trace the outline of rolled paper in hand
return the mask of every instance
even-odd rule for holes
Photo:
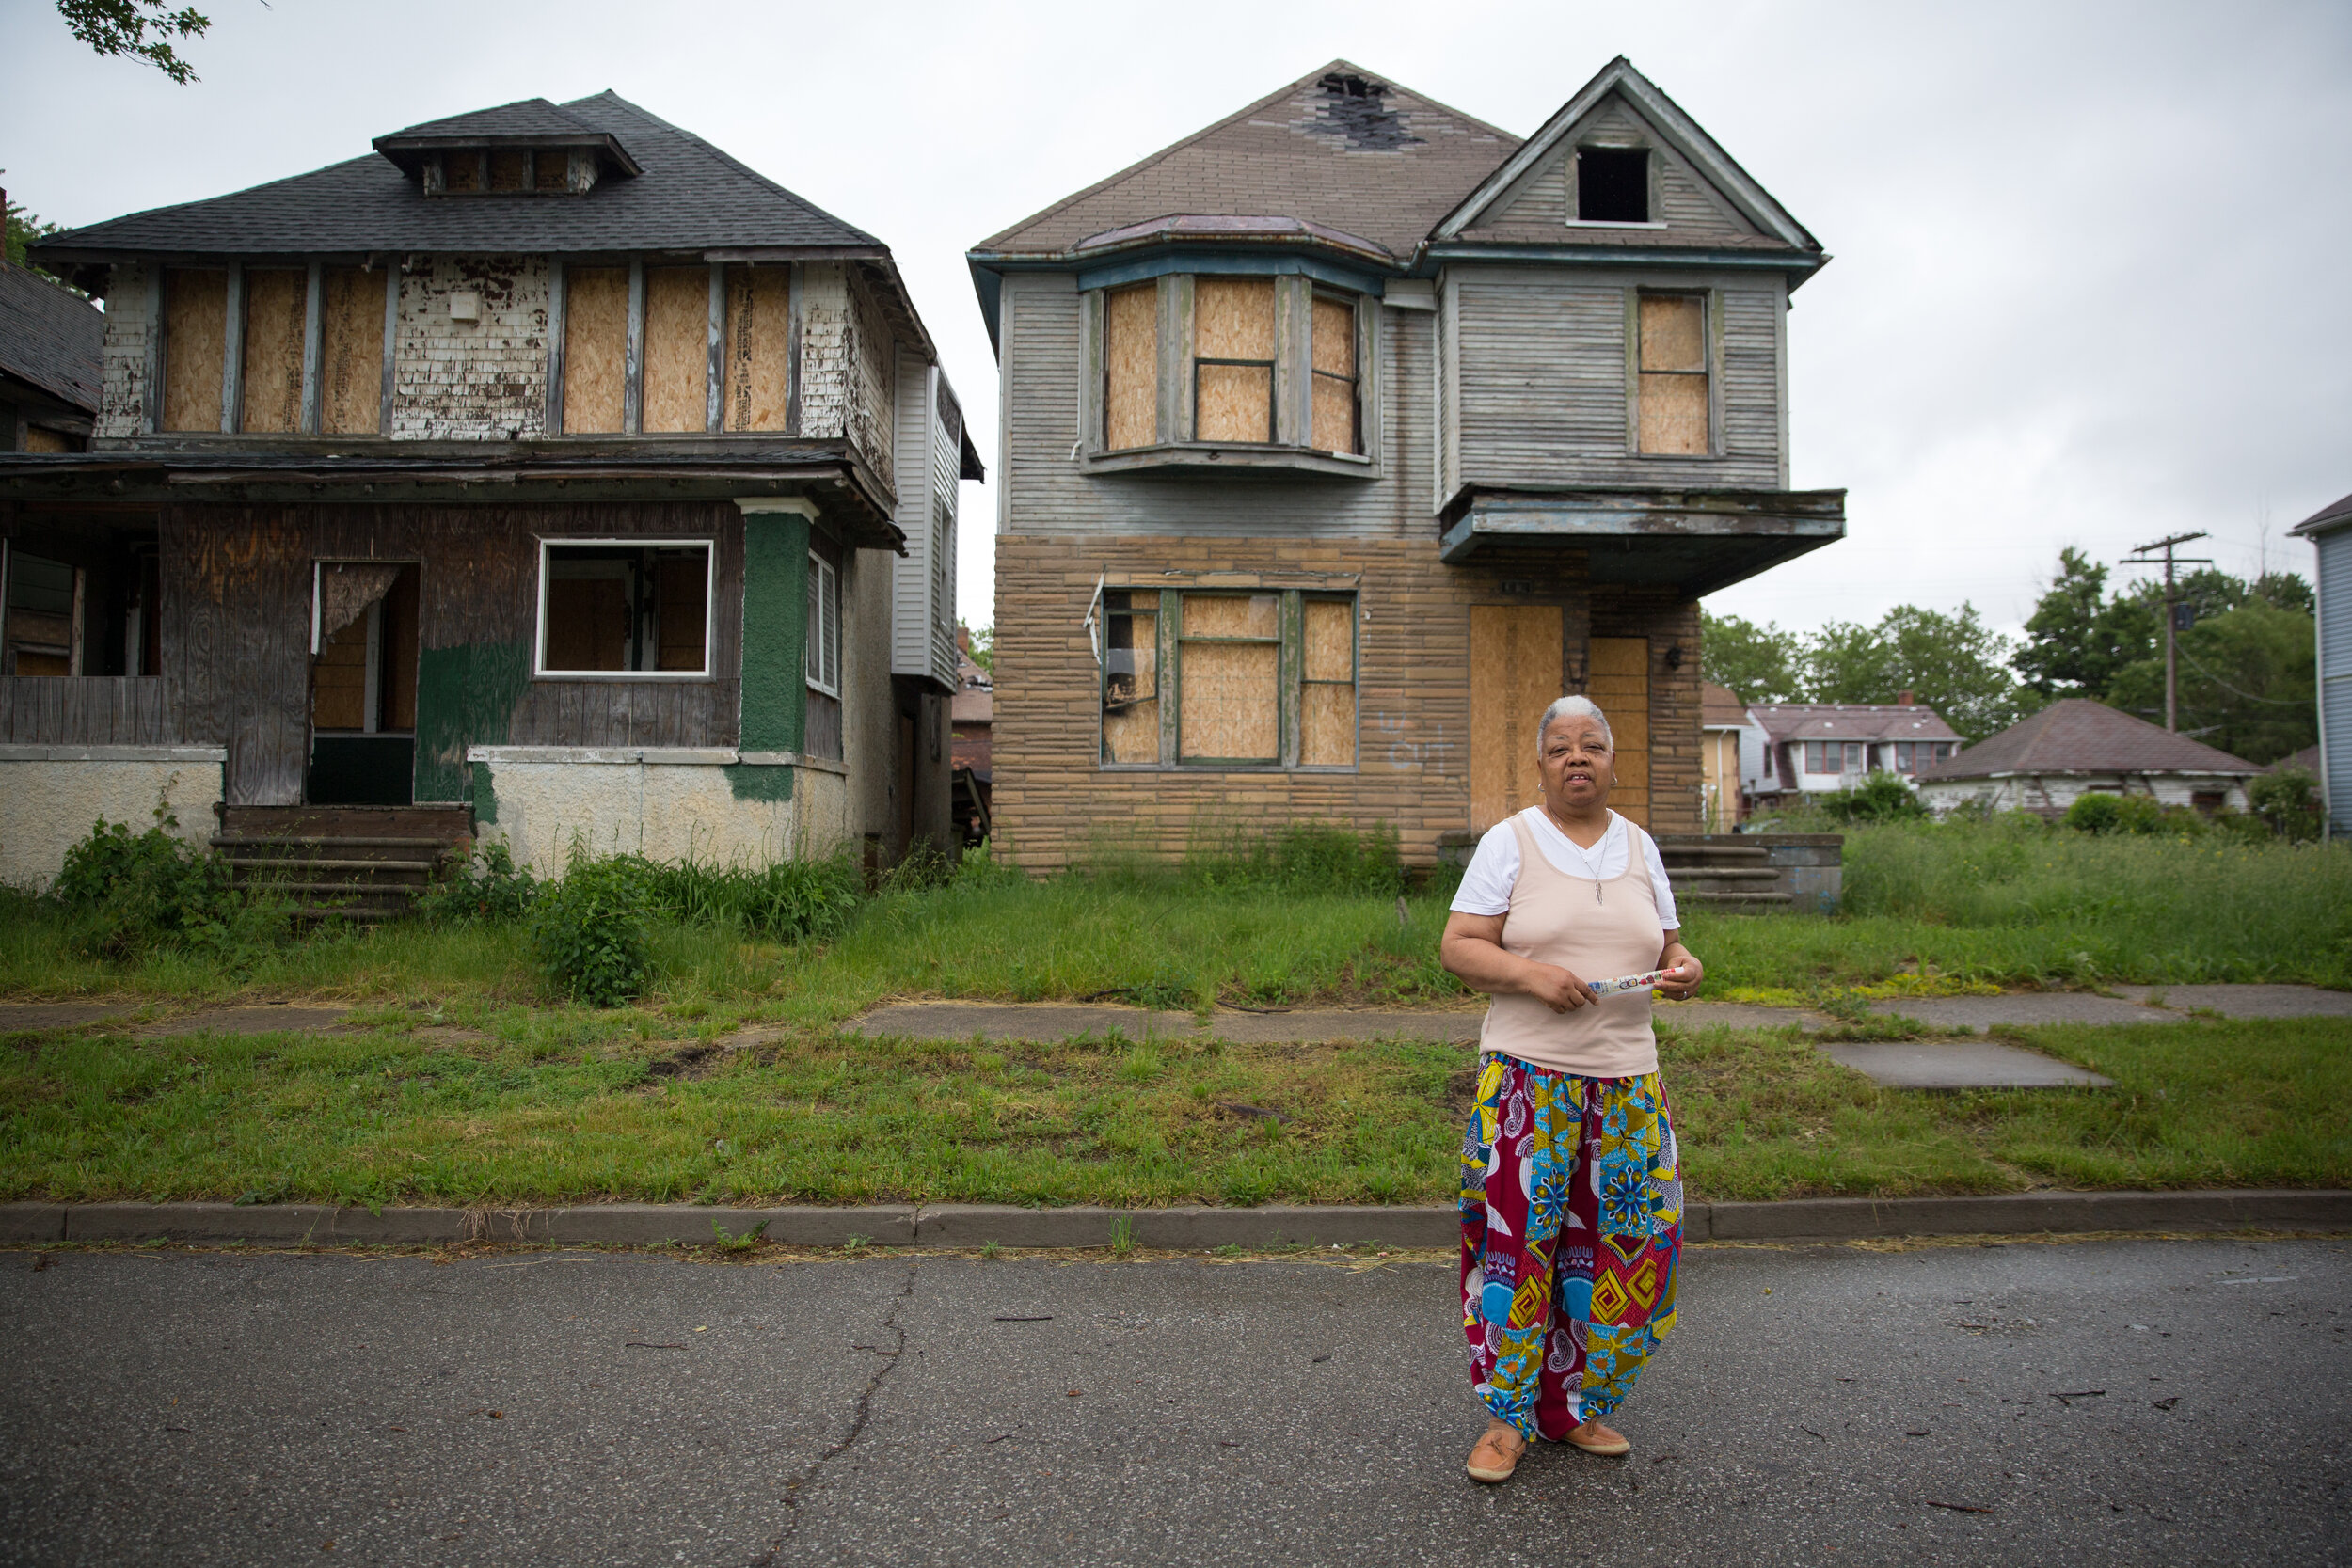
[[[1663,970],[1655,971],[1616,978],[1588,982],[1590,989],[1596,996],[1652,988],[1662,982],[1671,972]]]

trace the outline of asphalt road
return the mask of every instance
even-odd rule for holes
[[[857,1261],[716,1264],[651,1256],[504,1255],[465,1259],[172,1252],[0,1253],[0,1561],[10,1563],[1152,1563],[1410,1564],[2352,1562],[2352,1243],[2131,1242],[1911,1250],[1693,1248],[1677,1332],[1618,1423],[1637,1444],[1626,1461],[1543,1447],[1505,1488],[1476,1487],[1459,1466],[1484,1418],[1467,1391],[1446,1265],[878,1257]]]

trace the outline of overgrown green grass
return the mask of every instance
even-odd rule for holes
[[[1434,1045],[1251,1046],[1100,1038],[1046,1047],[846,1040],[827,1033],[788,1033],[742,1051],[714,1049],[708,1021],[638,1010],[501,1008],[469,1034],[389,1007],[367,1033],[141,1039],[104,1032],[14,1038],[0,1058],[0,1197],[525,1204],[621,1199],[745,1203],[904,1200],[1109,1204],[1450,1201],[1470,1082],[1468,1052]],[[1692,1195],[1700,1199],[1989,1192],[2027,1187],[2310,1186],[2352,1183],[2352,1033],[2338,1020],[2038,1029],[2026,1041],[2115,1077],[2116,1090],[1930,1094],[1881,1089],[1831,1062],[1793,1031],[1667,1033],[1662,1054]]]

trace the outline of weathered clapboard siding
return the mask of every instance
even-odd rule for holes
[[[1429,331],[1426,312],[1382,310],[1380,406],[1366,426],[1379,440],[1379,478],[1312,478],[1259,472],[1230,477],[1141,472],[1089,476],[1071,455],[1080,429],[1084,327],[1081,297],[1068,275],[1038,274],[1009,277],[1006,293],[1012,302],[1004,356],[1006,529],[1021,532],[1373,537],[1433,533],[1427,464],[1430,436]]]
[[[0,677],[0,739],[12,744],[84,745],[165,745],[176,741],[167,726],[164,679],[150,677]]]
[[[1776,293],[1747,279],[1676,278],[1688,286],[1714,286],[1722,318],[1719,457],[1661,463],[1628,452],[1626,290],[1647,279],[1633,272],[1568,277],[1502,267],[1456,269],[1450,280],[1459,334],[1456,410],[1462,484],[1575,483],[1776,485],[1780,473]]]

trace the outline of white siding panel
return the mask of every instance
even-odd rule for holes
[[[2316,540],[2320,693],[2319,698],[2326,794],[2331,834],[2352,837],[2352,529],[2340,529]]]

